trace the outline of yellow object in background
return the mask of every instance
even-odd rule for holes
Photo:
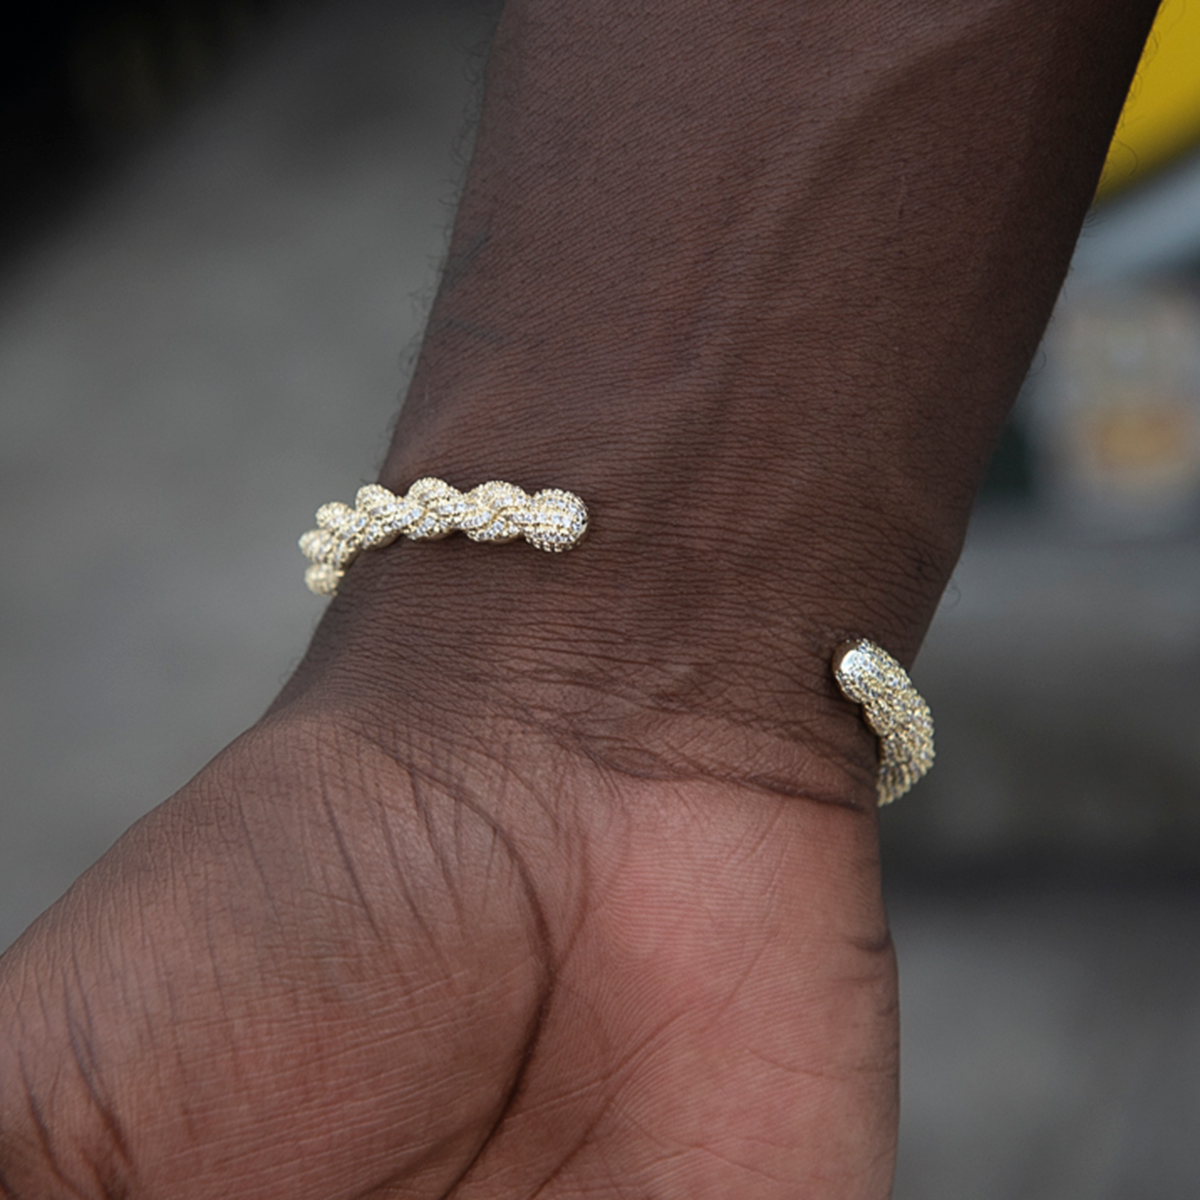
[[[1193,148],[1200,148],[1200,0],[1165,0],[1156,20],[1111,145],[1098,190],[1098,198],[1105,198],[1146,176]]]

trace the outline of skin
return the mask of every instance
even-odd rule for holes
[[[1155,5],[1098,0],[629,3],[512,0],[497,30],[481,127],[441,289],[381,481],[397,489],[428,473],[466,487],[490,478],[576,490],[594,513],[587,541],[567,556],[452,540],[364,554],[350,571],[301,666],[265,718],[119,842],[0,959],[0,1197],[372,1197],[878,1198],[889,1195],[896,1137],[896,973],[879,888],[873,740],[828,674],[835,646],[863,634],[911,662],[955,561],[981,469],[1052,305]]]

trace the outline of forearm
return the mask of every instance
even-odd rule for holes
[[[520,639],[496,657],[568,662],[560,673],[596,690],[617,688],[634,711],[639,691],[661,708],[717,712],[792,736],[812,729],[804,693],[828,691],[828,650],[844,637],[865,632],[911,660],[953,565],[982,467],[1050,312],[1154,4],[1007,1],[989,4],[556,4],[510,3],[493,47],[487,100],[445,276],[383,480],[398,488],[429,472],[465,487],[492,477],[577,490],[592,505],[593,532],[570,561],[470,547],[402,547],[355,571],[395,580],[381,613],[445,650],[446,621],[467,623],[476,647]]]
[[[736,409],[772,409],[788,442],[775,450],[784,466],[795,462],[805,420],[843,420],[847,395],[878,396],[870,421],[888,421],[914,474],[941,477],[950,465],[911,430],[914,423],[953,426],[985,445],[1031,353],[1062,275],[1155,4],[1008,1],[914,6],[877,0],[832,4],[755,3],[555,4],[528,0],[509,4],[493,55],[488,100],[447,268],[398,440],[401,450],[455,408],[518,392],[523,413],[550,428],[602,418],[616,454],[630,450],[624,422],[674,404],[691,408],[716,391]],[[509,431],[495,422],[486,432],[489,450]],[[447,451],[461,446],[465,432],[456,424]],[[588,458],[609,448],[593,433]],[[514,447],[531,440],[529,430],[512,430]]]

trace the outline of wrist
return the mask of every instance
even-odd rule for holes
[[[726,565],[715,579],[691,575],[685,560],[699,549],[680,550],[669,540],[650,557],[632,557],[591,529],[578,550],[551,556],[521,543],[491,547],[455,535],[434,544],[402,542],[360,555],[346,575],[301,667],[278,701],[279,710],[333,714],[402,759],[413,740],[454,761],[469,762],[479,747],[487,751],[476,772],[483,780],[498,754],[528,777],[546,764],[602,767],[646,779],[710,779],[863,807],[873,803],[876,743],[832,683],[830,656],[847,631],[821,628],[801,610],[785,621],[759,601],[761,619],[746,618],[746,595],[727,594]]]

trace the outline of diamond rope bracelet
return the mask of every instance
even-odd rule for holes
[[[865,638],[842,644],[835,652],[832,665],[835,679],[844,696],[861,705],[863,718],[879,739],[880,762],[877,780],[878,802],[881,806],[892,802],[907,792],[932,766],[934,758],[933,725],[930,708],[915,688],[901,665],[877,644]]]
[[[579,543],[587,529],[588,513],[581,499],[569,491],[545,489],[531,496],[516,485],[492,480],[463,493],[439,478],[426,477],[416,481],[401,497],[379,484],[371,484],[358,489],[354,507],[336,501],[323,505],[316,513],[317,528],[304,533],[298,544],[311,563],[304,578],[311,592],[332,596],[348,567],[362,550],[387,546],[403,535],[415,541],[436,541],[460,530],[474,541],[501,544],[521,537],[537,548],[551,552],[569,551]]]
[[[531,495],[514,484],[492,480],[463,493],[440,478],[427,477],[417,480],[402,497],[376,483],[358,490],[353,507],[336,501],[323,505],[316,514],[316,527],[299,538],[300,548],[310,562],[304,579],[311,592],[332,597],[351,563],[362,550],[385,547],[403,535],[414,541],[436,541],[459,530],[475,541],[502,545],[522,537],[536,548],[555,553],[576,547],[588,528],[588,511],[580,497],[566,490],[546,489]],[[904,794],[930,769],[934,758],[932,721],[929,708],[899,663],[878,645],[864,638],[840,645],[833,658],[833,674],[844,696],[861,705],[864,719],[879,739],[880,757],[877,790],[879,805],[888,804]]]

